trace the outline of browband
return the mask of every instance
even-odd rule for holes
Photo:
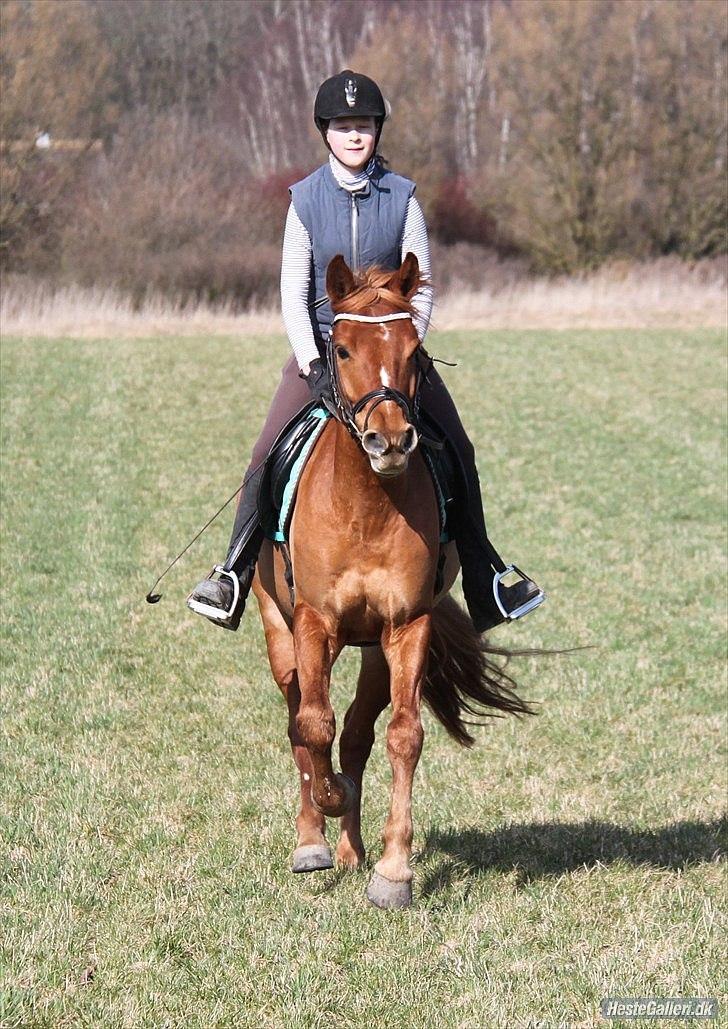
[[[342,313],[336,314],[333,320],[335,322],[342,320],[348,320],[360,322],[375,323],[386,322],[403,319],[412,319],[412,314],[405,312],[400,312],[379,316],[374,316],[349,313]]]

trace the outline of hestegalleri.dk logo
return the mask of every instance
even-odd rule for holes
[[[600,1013],[603,1018],[629,1018],[718,1019],[718,1001],[713,998],[636,998],[612,997],[602,999]]]

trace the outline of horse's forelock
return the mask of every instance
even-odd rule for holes
[[[387,288],[387,283],[392,279],[393,271],[374,266],[357,273],[355,277],[356,287],[350,294],[336,303],[334,307],[335,313],[363,313],[371,307],[378,303],[385,303],[391,306],[397,311],[415,314],[415,310],[412,302],[402,295]]]

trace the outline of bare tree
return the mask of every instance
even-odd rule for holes
[[[478,161],[479,151],[478,117],[487,80],[491,45],[491,0],[472,0],[463,4],[448,8],[450,29],[454,43],[454,83],[459,87],[455,127],[458,140],[458,151],[462,156],[463,171],[471,173]]]

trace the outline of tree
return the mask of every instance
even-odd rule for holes
[[[67,0],[63,3],[49,3],[38,0],[6,0],[0,9],[0,85],[2,92],[0,111],[0,134],[5,141],[26,139],[31,141],[37,132],[47,129],[53,137],[76,137],[90,139],[103,133],[115,120],[119,112],[110,97],[111,56],[83,0]]]

